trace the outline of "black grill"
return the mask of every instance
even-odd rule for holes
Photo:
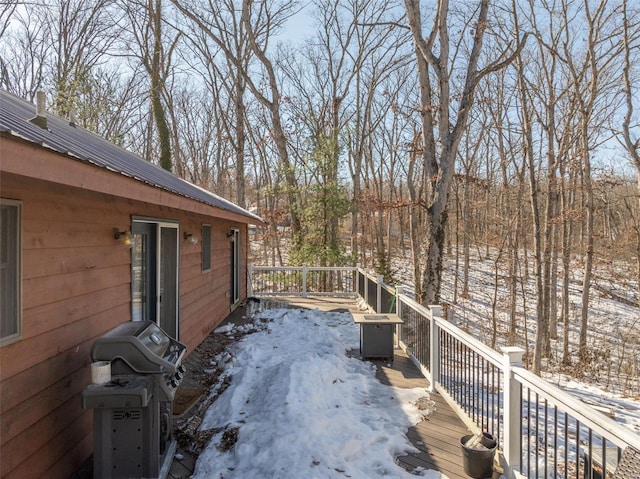
[[[94,342],[91,353],[92,361],[107,361],[111,363],[111,381],[105,384],[91,384],[82,393],[82,406],[86,409],[94,409],[94,478],[109,478],[116,479],[133,477],[162,478],[167,476],[177,444],[172,436],[173,401],[177,389],[183,378],[185,371],[182,361],[187,347],[170,337],[152,321],[122,323]]]

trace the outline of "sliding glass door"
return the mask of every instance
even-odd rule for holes
[[[179,259],[178,224],[148,220],[134,220],[132,226],[132,260],[131,264],[132,300],[132,321],[152,320],[171,336],[177,339],[179,331],[178,326],[178,275]]]

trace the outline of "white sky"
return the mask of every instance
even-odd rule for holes
[[[203,421],[202,429],[222,428],[226,430],[239,428],[238,441],[231,450],[224,452],[215,447],[220,443],[223,431],[215,435],[199,457],[193,478],[221,479],[282,478],[328,479],[335,478],[371,479],[376,477],[395,478],[416,478],[395,463],[394,458],[415,450],[404,436],[409,427],[420,422],[426,411],[420,411],[413,403],[429,394],[424,388],[399,389],[384,385],[375,378],[375,366],[368,362],[348,357],[347,351],[359,348],[359,333],[349,313],[331,313],[308,310],[277,309],[259,313],[256,317],[270,322],[263,322],[264,330],[246,336],[231,348],[231,353],[217,358],[217,363],[229,360],[227,374],[231,376],[231,384],[208,410]],[[422,470],[419,475],[429,478],[447,477],[435,471]],[[225,326],[223,331],[233,336],[234,329]]]

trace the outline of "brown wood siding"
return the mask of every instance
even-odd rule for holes
[[[130,229],[132,215],[180,222],[180,270],[180,339],[192,351],[230,312],[230,244],[226,234],[231,227],[242,230],[243,288],[246,283],[246,226],[232,221],[180,210],[163,204],[155,205],[4,173],[0,174],[1,197],[22,200],[22,338],[0,348],[0,478],[32,477],[67,478],[92,452],[92,412],[81,409],[81,393],[90,381],[90,350],[94,340],[121,322],[131,320],[130,272],[131,250],[113,239],[113,228]],[[205,273],[201,268],[201,227],[203,223],[212,225],[212,270]],[[183,231],[194,232],[200,241],[194,245],[184,240]]]
[[[181,339],[191,351],[230,313],[230,243],[226,233],[233,227],[239,227],[239,225],[226,221],[214,221],[203,217],[194,219],[184,225],[184,231],[196,232],[200,241],[195,245],[188,244],[183,250],[180,273],[181,277]],[[202,272],[202,259],[201,224],[211,224],[212,228],[211,247],[211,270]]]

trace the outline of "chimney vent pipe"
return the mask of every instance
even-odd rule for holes
[[[36,96],[36,116],[30,120],[33,123],[43,129],[47,129],[47,120],[46,99],[44,91],[37,91]]]

